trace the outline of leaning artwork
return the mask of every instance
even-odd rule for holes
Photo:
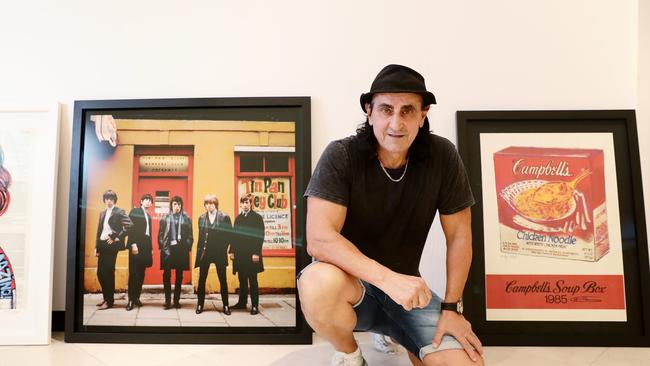
[[[110,332],[122,341],[143,342],[188,342],[200,334],[209,342],[220,342],[218,335],[230,343],[239,335],[244,343],[255,342],[256,333],[276,342],[301,336],[305,330],[297,301],[295,274],[303,259],[302,235],[299,224],[304,215],[302,192],[309,170],[302,167],[307,158],[301,138],[307,122],[303,115],[307,98],[289,100],[294,106],[284,107],[278,99],[261,100],[243,98],[239,100],[217,99],[143,100],[133,101],[85,101],[76,103],[75,131],[83,148],[73,158],[72,165],[80,169],[79,180],[73,184],[72,196],[80,199],[69,204],[77,221],[71,220],[70,254],[69,273],[68,304],[72,305],[67,335],[69,340],[110,341],[104,334]]]
[[[55,205],[58,141],[59,104],[50,105],[22,106],[0,105],[0,325],[0,345],[48,344],[51,336],[52,257],[54,237]]]
[[[0,310],[7,309],[16,309],[16,282],[13,269],[8,255],[2,248],[2,243],[0,240]],[[11,199],[9,188],[12,182],[10,172],[4,166],[4,153],[0,144],[0,218],[8,210]]]

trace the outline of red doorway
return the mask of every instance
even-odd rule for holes
[[[152,218],[152,233],[153,263],[152,267],[147,269],[145,275],[145,284],[162,284],[162,276],[163,272],[160,268],[160,253],[157,240],[160,220],[169,212],[169,204],[172,196],[180,196],[183,201],[183,208],[193,220],[192,211],[192,202],[191,181],[193,160],[191,148],[172,148],[168,147],[160,148],[141,147],[136,149],[136,153],[134,157],[134,206],[138,208],[140,197],[145,194],[151,194],[154,202],[148,211]],[[183,272],[183,284],[191,284],[191,270]]]

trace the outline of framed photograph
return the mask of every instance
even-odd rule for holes
[[[464,296],[466,316],[485,345],[592,346],[650,346],[650,294],[647,239],[635,114],[632,110],[585,111],[457,111],[459,150],[467,169],[477,203],[472,209],[473,261]]]
[[[52,272],[56,188],[59,123],[59,104],[53,104],[38,106],[0,106],[0,325],[0,345],[45,345],[50,343],[51,327]]]
[[[310,176],[310,97],[269,97],[265,98],[219,98],[75,101],[71,174],[65,338],[69,342],[157,343],[232,343],[236,344],[311,343],[311,332],[302,315],[296,289],[296,274],[309,260],[305,247],[305,201],[303,194]]]

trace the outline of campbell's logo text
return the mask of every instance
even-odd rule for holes
[[[512,171],[516,175],[531,175],[538,179],[541,176],[557,176],[570,177],[569,165],[566,161],[554,162],[552,159],[543,165],[529,165],[525,163],[525,159],[518,159],[513,165]]]

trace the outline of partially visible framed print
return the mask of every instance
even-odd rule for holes
[[[457,112],[459,151],[467,169],[477,203],[472,209],[473,261],[464,296],[466,315],[484,345],[650,346],[650,275],[635,112],[630,110],[586,111],[461,111]]]
[[[65,340],[69,342],[158,343],[311,343],[311,332],[302,315],[296,289],[296,274],[309,260],[305,250],[305,201],[302,196],[310,175],[310,97],[280,97],[276,98],[214,98],[75,101],[70,204]]]
[[[59,126],[59,104],[53,104],[38,106],[0,106],[0,330],[0,345],[38,345],[49,344],[51,329],[52,272],[58,146]]]

